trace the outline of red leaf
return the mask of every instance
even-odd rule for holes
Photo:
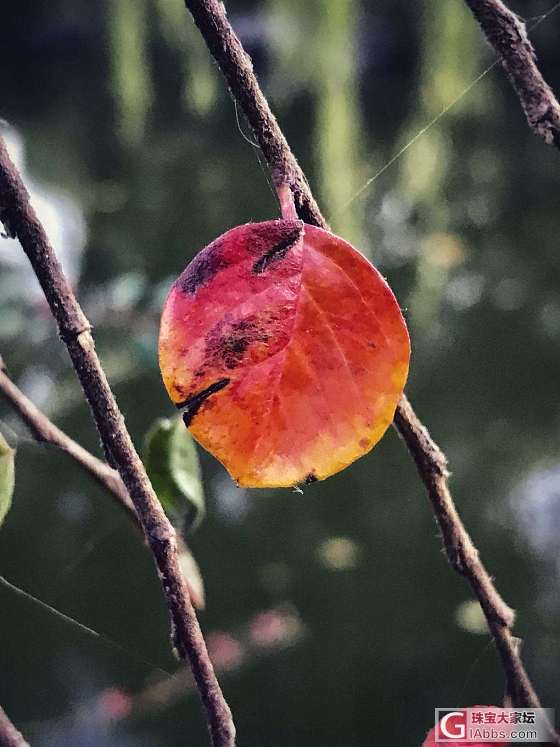
[[[163,310],[159,347],[161,372],[171,399],[184,410],[184,419],[195,438],[221,461],[239,484],[249,487],[287,486],[327,478],[370,450],[389,426],[407,377],[410,349],[406,327],[393,293],[376,269],[350,244],[328,232],[290,218],[240,226],[228,231],[199,253],[173,285]]]

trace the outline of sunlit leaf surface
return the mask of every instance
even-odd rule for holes
[[[389,426],[407,377],[410,350],[407,330],[396,300],[380,273],[350,244],[328,232],[296,221],[284,219],[240,226],[229,231],[200,252],[174,284],[163,310],[160,337],[160,367],[170,397],[184,413],[184,420],[197,440],[220,460],[239,484],[249,487],[289,486],[322,479],[334,474],[371,449]]]

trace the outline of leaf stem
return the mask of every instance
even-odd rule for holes
[[[300,219],[296,209],[292,192],[287,182],[281,182],[275,186],[280,204],[282,217],[286,220],[298,220]]]

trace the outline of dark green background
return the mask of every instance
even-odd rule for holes
[[[229,1],[230,17],[251,54],[264,89],[334,229],[361,247],[387,276],[407,314],[414,346],[408,393],[450,458],[453,492],[461,513],[506,599],[516,608],[525,661],[545,706],[558,707],[560,471],[558,383],[560,379],[560,154],[532,136],[503,73],[495,67],[353,201],[353,195],[494,60],[461,0],[308,0]],[[84,248],[69,238],[81,263],[78,293],[95,326],[97,346],[137,443],[156,417],[173,411],[159,378],[155,351],[159,308],[167,287],[196,251],[232,225],[277,216],[277,206],[255,148],[240,134],[234,106],[180,0],[57,0],[47,3],[24,1],[3,6],[0,33],[0,114],[18,131],[25,144],[27,177],[44,192],[68,194],[82,211],[88,230]],[[458,625],[457,608],[471,597],[468,587],[447,565],[428,504],[411,460],[392,430],[375,451],[335,477],[297,494],[290,491],[237,491],[214,459],[202,453],[209,515],[191,542],[206,582],[207,609],[200,617],[205,630],[238,633],[258,612],[288,601],[300,615],[306,635],[291,647],[255,659],[221,677],[243,747],[299,745],[420,745],[436,707],[501,702],[505,680],[491,641]],[[35,746],[207,745],[202,711],[195,695],[109,728],[82,717],[106,688],[141,691],[157,666],[173,670],[166,615],[151,561],[130,524],[106,496],[63,455],[36,445],[2,404],[2,429],[19,448],[14,506],[0,534],[0,574],[123,646],[130,655],[92,637],[0,586],[0,701]],[[12,262],[8,242],[0,244],[0,350],[20,386],[74,437],[99,454],[98,440],[62,346],[28,268]],[[546,79],[560,91],[560,11],[543,21],[532,34]],[[320,559],[325,540],[343,537],[353,542],[356,563],[337,571]],[[554,5],[552,0],[514,3],[531,24]]]

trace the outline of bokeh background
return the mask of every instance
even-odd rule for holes
[[[516,608],[525,661],[545,705],[560,708],[559,532],[560,528],[560,265],[559,234],[560,155],[531,135],[509,84],[497,66],[465,92],[494,59],[461,0],[229,0],[229,16],[252,57],[264,88],[333,228],[364,250],[388,278],[407,314],[414,350],[408,393],[450,458],[453,491],[461,513],[506,599]],[[502,702],[505,678],[467,586],[447,565],[431,512],[411,460],[393,430],[373,452],[337,476],[298,492],[238,490],[213,458],[201,453],[208,517],[190,541],[206,582],[207,606],[201,616],[244,747],[299,745],[419,745],[433,720],[433,707]],[[22,0],[3,6],[0,33],[0,111],[5,135],[94,328],[99,353],[138,444],[157,416],[173,414],[158,374],[156,348],[159,309],[170,283],[196,251],[230,226],[279,214],[259,152],[180,0],[54,0],[50,3]],[[0,533],[0,573],[12,583],[101,634],[98,639],[27,598],[0,586],[0,701],[36,747],[206,745],[206,729],[196,695],[175,691],[165,609],[150,558],[126,516],[64,455],[37,445],[0,402],[1,429],[18,450],[15,503]],[[39,289],[14,241],[0,243],[0,351],[19,385],[48,415],[87,447],[100,454],[97,435]],[[544,75],[560,91],[559,11],[545,18],[532,33]],[[553,0],[529,0],[511,5],[533,24],[553,7]]]

